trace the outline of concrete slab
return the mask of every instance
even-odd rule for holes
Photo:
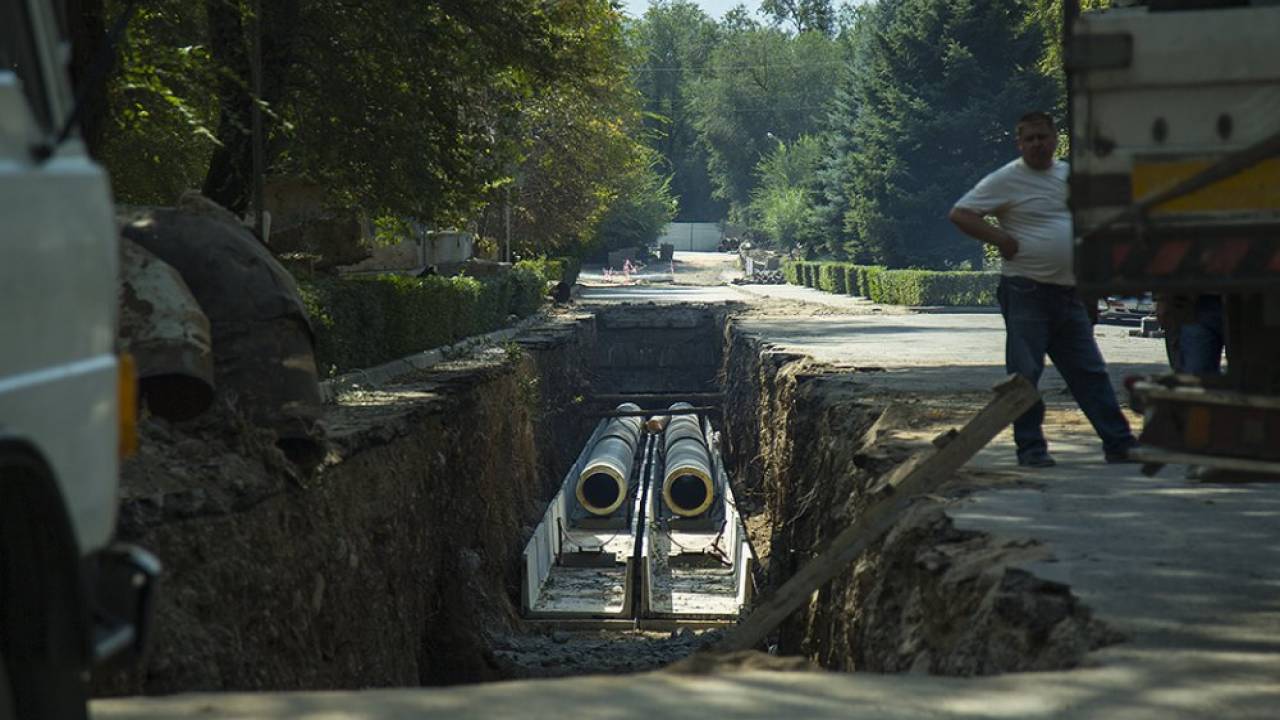
[[[970,461],[969,468],[994,472],[1018,472],[1041,487],[992,490],[971,495],[947,510],[958,526],[1006,537],[1035,539],[1050,551],[1050,558],[1023,566],[1039,577],[1064,583],[1105,621],[1128,636],[1128,640],[1089,656],[1103,666],[1125,666],[1148,673],[1159,667],[1165,692],[1170,697],[1198,692],[1248,695],[1248,684],[1270,677],[1268,693],[1280,692],[1280,580],[1280,484],[1211,485],[1185,479],[1185,466],[1170,466],[1154,478],[1142,476],[1137,465],[1108,465],[1102,462],[1096,437],[1080,433],[1050,439],[1057,466],[1033,471],[1017,469],[1011,440],[1007,434]]]
[[[824,364],[879,372],[865,375],[866,382],[886,389],[933,392],[983,392],[1005,377],[1003,319],[997,314],[949,313],[887,315],[822,315],[802,317],[748,317],[738,323],[739,328],[783,350],[805,354]],[[1117,388],[1127,375],[1142,375],[1166,371],[1163,341],[1129,336],[1125,327],[1097,326],[1094,333]],[[1066,385],[1049,361],[1040,389],[1048,396],[1066,395]]]

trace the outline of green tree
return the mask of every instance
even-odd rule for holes
[[[790,23],[796,33],[817,32],[829,35],[834,34],[837,28],[837,12],[830,0],[762,0],[760,4],[760,12],[772,18],[776,24]]]
[[[207,40],[207,21],[200,7],[181,0],[154,0],[136,7],[100,103],[91,104],[87,125],[88,141],[111,174],[113,188],[119,201],[135,204],[172,204],[182,191],[201,185],[218,142],[215,134],[219,100],[213,89],[217,79]],[[93,3],[82,3],[86,13],[102,12],[110,25],[125,11],[127,2],[112,0],[101,10],[88,8]],[[72,15],[73,26],[89,19],[84,15]],[[76,74],[92,76],[93,67],[82,67]],[[103,28],[83,29],[91,37]],[[83,60],[91,64],[99,59],[95,57]]]
[[[418,217],[439,224],[462,224],[477,211],[494,185],[503,182],[526,149],[527,118],[545,107],[558,84],[570,85],[608,61],[617,62],[616,46],[595,33],[603,19],[621,22],[606,0],[572,0],[549,4],[533,0],[510,0],[500,3],[475,3],[465,0],[419,3],[379,0],[351,4],[343,0],[315,0],[303,14],[302,25],[323,41],[302,44],[291,87],[279,111],[293,131],[273,140],[279,170],[308,175],[332,188],[338,204],[361,205],[371,212]]]
[[[644,97],[645,126],[649,143],[660,154],[665,171],[671,174],[671,190],[679,199],[679,219],[683,221],[711,221],[721,219],[725,212],[724,204],[713,198],[705,148],[698,140],[690,96],[693,83],[700,77],[720,36],[717,24],[690,0],[654,1],[631,32],[630,41],[637,58],[633,73],[635,85]]]
[[[965,0],[887,0],[871,6],[854,31],[856,65],[849,79],[849,96],[855,110],[846,127],[835,130],[849,134],[849,181],[844,190],[849,204],[845,219],[852,256],[894,266],[941,267],[980,260],[980,246],[962,239],[944,216],[954,201],[977,180],[1014,156],[1012,128],[1018,116],[1027,109],[1052,107],[1057,93],[1036,66],[1046,42],[1042,28],[1026,21],[1030,0],[992,0],[978,4]]]
[[[590,250],[606,250],[651,246],[666,226],[675,217],[677,201],[672,192],[669,180],[660,174],[658,156],[650,151],[648,164],[637,164],[621,179],[618,196],[595,227],[589,241]]]
[[[325,186],[335,207],[360,207],[377,218],[414,218],[439,226],[469,224],[519,176],[531,198],[517,208],[539,218],[558,218],[529,226],[532,242],[582,236],[616,197],[624,175],[643,162],[637,100],[629,85],[620,14],[608,0],[505,0],[497,4],[452,0],[410,3],[387,0],[277,0],[255,3],[248,0],[152,0],[139,4],[99,119],[106,123],[100,149],[119,197],[126,202],[171,203],[182,190],[197,187],[236,212],[245,211],[250,201],[252,158],[250,112],[255,105],[263,109],[267,174],[303,175]],[[81,0],[76,32],[95,39],[129,2]],[[254,31],[261,28],[262,95],[254,96],[250,70]]]
[[[813,246],[813,253],[844,258],[849,250],[857,247],[845,221],[849,208],[848,186],[852,182],[853,162],[856,147],[849,129],[856,118],[859,107],[851,79],[856,63],[851,33],[844,33],[839,40],[841,53],[845,60],[837,75],[838,81],[824,121],[824,130],[820,135],[823,151],[814,180],[814,206],[811,218],[812,226],[806,236]],[[851,29],[855,23],[858,13],[851,13],[848,23]],[[868,257],[854,257],[857,261],[870,262]]]
[[[1043,74],[1058,83],[1060,87],[1064,85],[1064,75],[1062,45],[1062,33],[1063,5],[1061,0],[1034,0],[1031,4],[1026,19],[1027,24],[1038,27],[1044,38],[1043,50],[1039,62],[1039,68]],[[1111,6],[1109,0],[1079,0],[1081,10],[1093,10]]]
[[[754,170],[761,156],[775,146],[774,136],[786,142],[817,130],[832,93],[831,74],[840,64],[836,41],[818,32],[792,35],[775,28],[757,27],[729,34],[713,52],[708,72],[695,88],[696,128],[708,154],[708,168],[715,196],[729,202],[731,219],[742,219],[756,183]]]
[[[604,0],[597,1],[590,12],[576,17],[577,43],[584,52],[575,73],[536,87],[520,104],[510,135],[516,139],[518,153],[509,178],[498,179],[484,196],[488,203],[477,227],[482,235],[505,239],[508,202],[514,250],[523,255],[573,252],[597,242],[605,225],[615,232],[655,234],[671,218],[672,199],[664,176],[655,170],[656,154],[642,142],[642,99],[631,83],[627,64],[619,61],[628,55],[619,14]]]
[[[814,194],[817,173],[822,159],[822,145],[818,138],[805,134],[789,146],[778,140],[775,148],[762,157],[756,168],[758,183],[753,192],[749,209],[752,223],[775,245],[786,249],[798,243],[813,240],[809,236],[813,228]]]

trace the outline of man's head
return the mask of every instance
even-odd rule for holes
[[[1048,113],[1036,111],[1024,114],[1019,120],[1016,127],[1017,146],[1025,163],[1032,168],[1038,170],[1047,170],[1052,166],[1057,146],[1057,132],[1053,118]]]

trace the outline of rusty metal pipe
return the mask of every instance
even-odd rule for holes
[[[173,421],[187,420],[205,411],[212,402],[214,393],[214,360],[209,320],[177,271],[142,247],[125,238],[120,238],[119,332],[122,344],[134,357],[137,364],[141,399],[152,414]]]

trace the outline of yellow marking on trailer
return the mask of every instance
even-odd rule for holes
[[[1267,211],[1280,210],[1280,158],[1271,158],[1255,165],[1236,175],[1224,179],[1187,195],[1162,204],[1152,210],[1152,215],[1188,213]],[[1135,161],[1131,178],[1132,196],[1135,202],[1172,187],[1209,167],[1216,159]]]

